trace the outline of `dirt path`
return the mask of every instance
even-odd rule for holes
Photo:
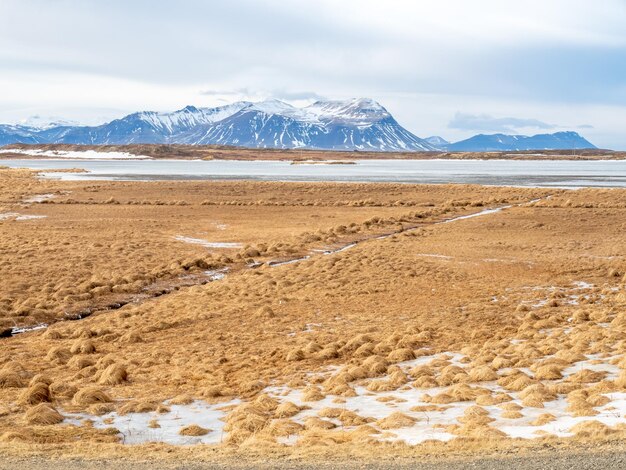
[[[176,470],[240,469],[289,469],[296,470],[331,469],[380,470],[387,469],[410,470],[462,470],[466,469],[495,470],[535,470],[597,470],[626,468],[626,451],[610,451],[599,453],[562,453],[544,454],[537,456],[491,457],[468,460],[446,461],[435,463],[426,463],[415,460],[385,460],[378,462],[351,462],[335,461],[324,463],[304,463],[284,462],[219,464],[207,462],[182,461],[174,462],[156,462],[152,461],[140,462],[120,460],[89,460],[77,459],[49,460],[37,457],[13,458],[0,457],[0,470],[26,469],[33,470],[151,470],[159,469]]]

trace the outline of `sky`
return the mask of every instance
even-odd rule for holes
[[[478,133],[512,133],[529,134],[575,130],[600,147],[626,150],[626,0],[384,0],[175,0],[0,0],[0,123],[34,123],[56,118],[95,125],[140,110],[171,111],[189,105],[214,106],[240,100],[280,99],[300,107],[319,99],[373,98],[385,106],[403,126],[421,138],[436,134],[454,142]]]

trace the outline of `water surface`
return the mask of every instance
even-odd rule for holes
[[[427,184],[460,183],[494,185],[577,188],[575,187],[626,187],[626,161],[508,160],[361,160],[349,165],[291,164],[287,161],[243,161],[127,160],[0,160],[0,165],[38,169],[63,169],[78,168],[85,169],[88,173],[48,173],[43,176],[71,180],[242,180],[285,181],[382,182],[417,183]]]

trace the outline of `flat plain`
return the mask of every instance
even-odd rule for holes
[[[219,462],[232,466],[243,461],[331,462],[339,456],[370,462],[375,458],[432,458],[469,459],[478,454],[529,453],[539,450],[584,451],[602,446],[619,450],[626,430],[626,317],[625,266],[626,190],[586,189],[575,190],[442,185],[237,182],[78,182],[41,179],[33,171],[0,169],[0,332],[0,450],[7,459],[69,456],[82,459],[145,458]]]

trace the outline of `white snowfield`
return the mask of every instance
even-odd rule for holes
[[[142,155],[136,155],[125,152],[100,152],[92,150],[78,151],[47,150],[35,149],[9,149],[5,148],[0,150],[0,154],[5,153],[9,153],[57,159],[86,159],[109,160],[124,160],[151,159],[151,157]]]

